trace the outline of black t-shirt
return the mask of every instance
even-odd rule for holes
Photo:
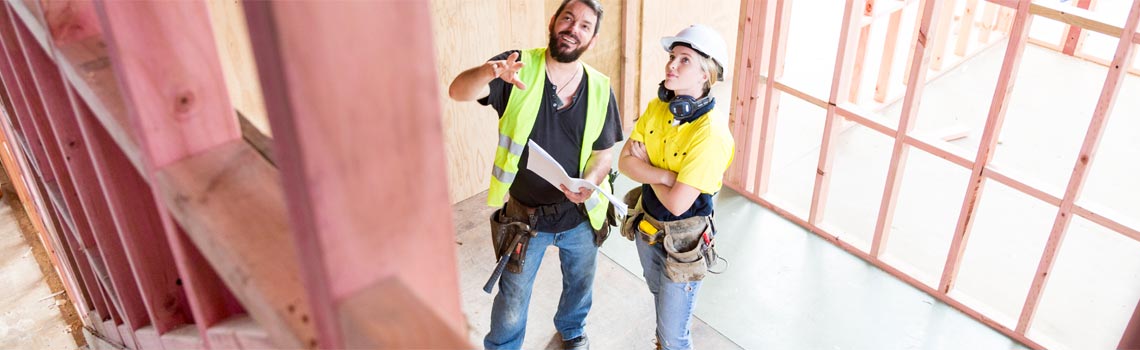
[[[569,105],[560,110],[553,108],[556,98],[554,85],[547,76],[545,88],[530,139],[539,145],[551,155],[571,177],[581,177],[578,167],[586,120],[588,75],[583,70],[583,78]],[[526,206],[535,207],[559,203],[568,201],[561,190],[526,168],[529,151],[528,145],[523,151],[518,166],[519,170],[509,190],[510,196]],[[601,133],[592,146],[592,150],[606,150],[623,139],[621,123],[616,99],[611,88],[609,105]],[[578,225],[587,218],[577,210],[560,211],[555,215],[540,217],[534,229],[546,232],[562,232]],[[478,100],[480,104],[493,106],[501,118],[506,108],[513,86],[497,78],[489,82],[490,92],[488,96]],[[504,60],[513,52],[521,52],[517,50],[511,50],[491,58],[490,60]],[[526,88],[540,88],[534,85]]]

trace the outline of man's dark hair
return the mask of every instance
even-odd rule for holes
[[[584,4],[590,8],[596,13],[597,21],[595,24],[594,32],[594,36],[596,36],[600,29],[603,13],[604,12],[602,6],[598,0],[563,0],[561,4],[556,11],[553,16],[558,17],[568,4],[575,1],[580,2]]]

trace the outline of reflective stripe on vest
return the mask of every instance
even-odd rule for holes
[[[517,173],[522,151],[532,131],[545,90],[545,47],[522,51],[521,60],[525,65],[519,72],[519,80],[529,87],[525,91],[513,86],[505,111],[499,121],[499,132],[500,136],[496,152],[487,202],[489,206],[497,207],[502,205]],[[600,136],[609,106],[610,82],[608,77],[583,62],[587,77],[587,118],[584,131],[579,163],[579,173],[583,174],[587,162],[591,154],[594,141]],[[600,229],[604,222],[608,206],[600,194],[595,193],[585,202],[591,225],[595,229]],[[607,175],[600,185],[603,190],[611,191]]]

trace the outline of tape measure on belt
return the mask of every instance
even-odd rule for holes
[[[639,229],[646,234],[650,236],[654,236],[659,230],[646,220],[642,219],[639,224]]]

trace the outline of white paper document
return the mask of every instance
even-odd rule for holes
[[[568,189],[575,192],[581,192],[583,188],[590,189],[600,194],[614,205],[615,212],[621,216],[625,216],[628,209],[624,203],[616,198],[610,193],[601,189],[590,181],[578,178],[571,178],[559,164],[543,149],[539,145],[532,141],[527,141],[530,149],[527,168],[534,172],[557,188],[563,185]]]

